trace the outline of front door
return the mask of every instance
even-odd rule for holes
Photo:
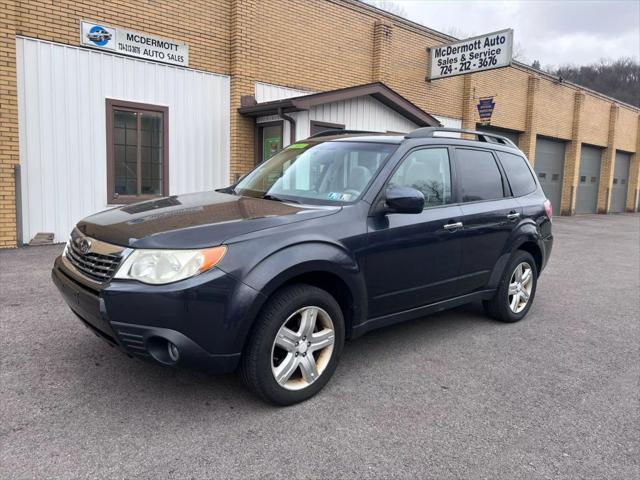
[[[267,160],[280,151],[283,147],[283,122],[279,121],[258,124],[258,135],[260,146],[258,161],[260,163]]]
[[[523,210],[516,200],[512,198],[502,172],[492,152],[480,149],[456,148],[455,153],[456,170],[460,189],[463,230],[461,231],[462,247],[460,278],[456,285],[455,296],[467,294],[484,289],[488,284],[491,274],[499,259],[505,252],[509,238]]]
[[[402,161],[385,188],[392,186],[408,186],[422,191],[425,197],[425,209],[420,214],[400,214],[392,213],[370,217],[368,221],[368,246],[363,263],[369,298],[369,318],[377,317],[433,303],[451,297],[453,286],[459,267],[460,253],[459,232],[454,228],[444,226],[454,224],[459,220],[461,211],[459,206],[453,205],[451,171],[449,152],[446,147],[413,149]]]

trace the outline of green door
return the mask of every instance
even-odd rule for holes
[[[283,127],[282,122],[276,122],[263,125],[259,125],[261,146],[261,156],[259,160],[261,162],[270,158],[281,150],[283,146]]]

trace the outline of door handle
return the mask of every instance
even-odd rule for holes
[[[454,231],[458,229],[463,227],[463,223],[461,222],[456,222],[454,223],[446,224],[442,227],[450,231]]]
[[[512,212],[507,215],[507,219],[512,220],[518,219],[521,215],[520,213],[516,212]]]

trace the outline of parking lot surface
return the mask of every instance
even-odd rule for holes
[[[555,245],[550,264],[541,277],[535,302],[528,317],[518,324],[503,324],[487,319],[476,304],[380,330],[348,343],[334,378],[320,394],[305,403],[284,409],[267,406],[246,392],[237,375],[217,376],[166,368],[128,358],[94,336],[72,315],[49,279],[50,266],[62,246],[34,247],[0,252],[1,375],[0,472],[1,478],[143,478],[390,478],[596,478],[619,479],[640,478],[640,406],[640,215],[614,215],[555,218]]]

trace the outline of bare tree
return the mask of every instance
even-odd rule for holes
[[[640,62],[631,58],[623,58],[616,60],[602,60],[595,64],[584,66],[577,66],[567,65],[550,71],[562,79],[570,81],[610,96],[624,102],[640,107]]]
[[[470,33],[466,32],[456,25],[454,25],[449,27],[442,32],[446,34],[447,35],[453,37],[457,39],[465,39],[474,36],[474,33]]]
[[[512,57],[515,60],[519,61],[523,63],[527,63],[526,55],[525,50],[523,46],[520,42],[515,42],[513,46]]]
[[[381,9],[398,16],[406,18],[409,16],[406,11],[402,5],[391,0],[360,0],[374,7]]]

